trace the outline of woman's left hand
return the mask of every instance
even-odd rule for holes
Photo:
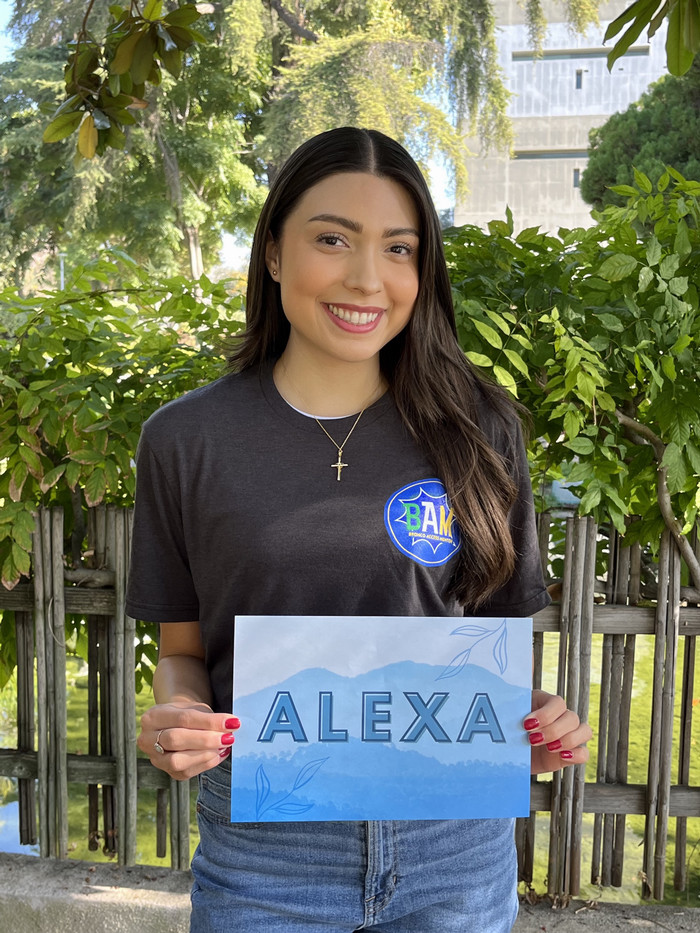
[[[532,747],[531,766],[531,773],[536,774],[556,771],[573,764],[585,763],[589,757],[589,752],[585,745],[592,737],[592,731],[588,724],[580,722],[578,715],[573,711],[568,709],[563,698],[549,694],[541,690],[532,690],[532,711],[526,716],[523,724]]]

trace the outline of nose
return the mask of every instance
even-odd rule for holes
[[[349,257],[344,284],[350,289],[355,290],[367,295],[375,294],[381,290],[382,286],[381,278],[377,261],[372,250],[359,250]]]

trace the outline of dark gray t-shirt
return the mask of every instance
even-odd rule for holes
[[[337,481],[337,451],[316,422],[291,408],[278,394],[269,368],[228,375],[163,407],[144,424],[137,457],[137,486],[127,610],[132,617],[155,622],[200,621],[216,711],[231,710],[233,621],[236,614],[442,616],[463,614],[464,610],[447,592],[460,542],[442,483],[405,429],[388,393],[364,412],[344,450],[341,480]],[[486,417],[483,429],[496,449],[508,458],[520,492],[509,518],[519,562],[513,577],[478,614],[528,616],[549,602],[543,582],[535,534],[533,505],[526,458],[517,424],[506,430],[499,419]],[[331,435],[340,443],[353,425],[354,417],[324,422]]]

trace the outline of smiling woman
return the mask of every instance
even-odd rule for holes
[[[158,703],[143,716],[139,744],[154,764],[179,780],[200,774],[200,844],[193,860],[192,932],[220,933],[233,929],[279,933],[328,930],[345,933],[376,927],[387,933],[508,933],[517,911],[513,820],[466,820],[231,823],[231,750],[240,721],[232,715],[233,622],[236,615],[350,617],[528,616],[549,603],[541,572],[527,462],[516,413],[501,391],[477,378],[458,345],[439,222],[420,169],[400,145],[377,131],[341,128],[310,139],[289,158],[272,185],[253,238],[246,307],[247,328],[231,357],[231,373],[161,409],[145,424],[138,453],[138,478],[127,610],[132,616],[161,623],[160,655],[153,686]],[[590,731],[560,698],[536,691],[521,733],[530,740],[534,773],[585,762]],[[307,658],[297,628],[294,649]]]
[[[287,217],[277,241],[270,235],[266,252],[267,267],[279,283],[282,304],[290,329],[287,345],[274,370],[275,385],[288,403],[319,416],[343,416],[365,408],[387,390],[380,373],[379,351],[408,324],[418,292],[418,216],[411,198],[397,182],[367,173],[346,173],[330,176],[311,188]]]

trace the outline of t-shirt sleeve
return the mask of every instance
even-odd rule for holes
[[[176,480],[168,477],[151,446],[145,429],[139,443],[136,460],[136,490],[130,568],[126,599],[126,611],[132,618],[159,623],[199,621],[199,605],[188,560],[183,526],[180,491]]]
[[[538,544],[533,497],[526,451],[519,422],[507,434],[508,450],[502,451],[510,465],[511,474],[517,488],[517,495],[509,514],[509,524],[516,555],[514,574],[485,604],[479,607],[478,616],[501,616],[528,617],[549,605],[551,601],[544,582]]]

